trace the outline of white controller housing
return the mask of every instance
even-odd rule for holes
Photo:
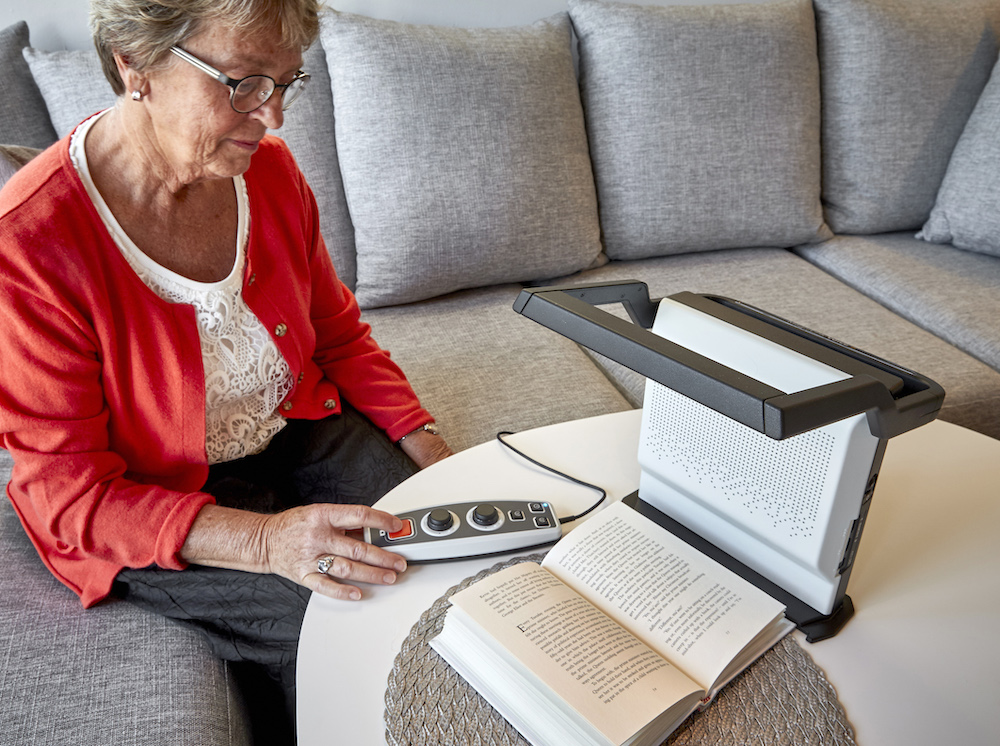
[[[547,501],[486,501],[444,504],[396,514],[404,523],[404,529],[394,533],[368,528],[364,529],[365,541],[403,556],[409,562],[424,562],[457,559],[508,552],[539,546],[557,541],[563,535],[558,518]]]

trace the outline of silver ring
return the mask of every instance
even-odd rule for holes
[[[332,556],[326,556],[319,559],[317,563],[317,568],[319,573],[326,575],[332,567],[336,558]]]

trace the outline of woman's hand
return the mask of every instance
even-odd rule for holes
[[[293,508],[273,515],[264,515],[208,504],[199,512],[180,553],[187,562],[254,572],[278,574],[321,594],[342,600],[360,600],[362,591],[357,586],[341,583],[336,579],[385,585],[395,583],[398,574],[406,569],[406,561],[401,557],[366,543],[348,533],[366,527],[394,532],[403,527],[401,521],[393,515],[364,506],[323,503]],[[317,563],[321,557],[332,557],[334,561],[326,575],[319,573]]]
[[[340,599],[361,600],[361,591],[357,586],[340,584],[336,579],[387,585],[395,582],[398,574],[407,568],[403,558],[351,536],[346,532],[367,527],[395,532],[403,528],[400,519],[388,513],[359,505],[317,504],[290,509],[267,517],[263,540],[263,546],[269,572],[281,575],[326,596]],[[317,563],[321,557],[332,557],[334,562],[326,574],[318,572]]]
[[[424,430],[417,430],[405,436],[400,445],[404,452],[416,463],[419,468],[423,469],[449,456],[453,453],[443,437]]]

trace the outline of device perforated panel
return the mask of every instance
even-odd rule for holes
[[[659,462],[656,470],[670,474],[678,486],[697,493],[699,499],[717,511],[728,515],[742,514],[743,520],[774,539],[785,537],[799,541],[813,537],[819,529],[817,522],[835,444],[834,437],[822,430],[815,430],[784,440],[774,440],[666,387],[656,384],[647,389],[646,413],[649,424],[645,431],[647,453]]]

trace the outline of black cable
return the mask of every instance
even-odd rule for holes
[[[584,511],[577,515],[559,518],[560,524],[570,523],[587,515],[598,507],[607,497],[607,491],[594,484],[581,480],[540,462],[524,453],[505,440],[504,436],[514,435],[512,431],[502,431],[497,433],[496,439],[504,446],[522,458],[535,465],[556,475],[582,486],[596,490],[601,494],[601,498]]]

